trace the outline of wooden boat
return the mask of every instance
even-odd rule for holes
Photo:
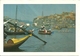
[[[4,31],[7,35],[23,35],[28,34],[23,31],[15,32]],[[32,33],[34,31],[31,30],[27,30]]]
[[[10,32],[6,31],[4,32],[8,35],[25,35],[25,32]]]
[[[40,34],[47,35],[51,35],[52,32],[48,30],[47,31],[46,33],[44,30],[39,30],[38,34],[39,33]]]
[[[22,38],[16,39],[18,38],[13,38],[8,40],[7,43],[4,43],[4,51],[17,49],[20,45],[21,45],[31,36],[33,35],[31,34],[28,35]]]

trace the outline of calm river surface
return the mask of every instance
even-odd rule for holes
[[[65,29],[59,30],[54,30],[54,33],[51,35],[42,35],[38,34],[38,31],[35,31],[34,34],[38,36],[40,38],[46,41],[48,43],[46,44],[45,44],[41,41],[33,36],[31,37],[20,46],[18,50],[12,51],[8,51],[11,52],[75,52],[75,44],[76,46],[75,42],[76,43],[75,39],[76,41],[75,34],[75,29],[73,28],[69,29]],[[17,36],[18,38],[23,37],[23,35],[19,35]],[[6,38],[10,38],[15,36],[9,36]]]

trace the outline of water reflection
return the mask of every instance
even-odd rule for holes
[[[36,50],[37,51],[39,51],[43,49],[46,44],[43,44],[39,46]]]

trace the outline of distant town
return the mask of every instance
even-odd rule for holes
[[[42,25],[43,25],[47,28],[56,29],[69,28],[74,28],[75,26],[75,13],[73,12],[64,12],[60,14],[56,14],[48,16],[40,16],[34,19],[33,22],[33,23],[37,24],[36,27],[40,28],[41,26]]]

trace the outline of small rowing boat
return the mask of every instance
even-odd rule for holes
[[[45,26],[43,25],[42,25],[38,32],[40,34],[47,35],[51,35],[52,31],[51,33],[51,29],[47,30]]]
[[[25,42],[28,38],[32,36],[32,34],[30,34],[26,36],[18,39],[17,38],[13,38],[8,40],[7,43],[4,43],[4,51],[8,50],[12,50],[16,49]]]

